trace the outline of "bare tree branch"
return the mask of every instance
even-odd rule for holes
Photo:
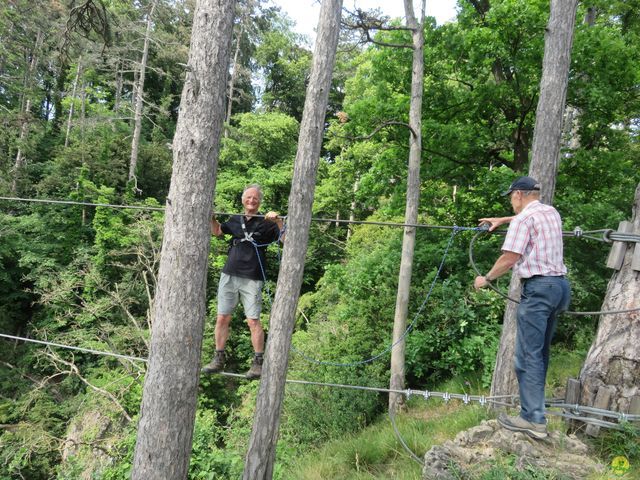
[[[412,44],[399,44],[383,42],[374,39],[373,34],[378,31],[412,31],[411,27],[401,26],[389,25],[389,17],[385,16],[378,16],[367,11],[357,9],[353,12],[343,9],[348,13],[349,17],[341,21],[341,25],[344,29],[359,32],[364,36],[358,43],[370,43],[385,47],[396,48],[413,48]]]
[[[56,367],[58,363],[68,366],[70,370],[68,371],[61,371],[61,373],[67,373],[76,375],[83,383],[93,390],[110,399],[118,408],[129,423],[133,420],[132,419],[117,398],[110,392],[94,385],[82,376],[79,369],[74,362],[70,362],[63,359],[58,355],[49,349],[49,352],[44,354],[51,359]]]

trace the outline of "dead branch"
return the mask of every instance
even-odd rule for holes
[[[380,46],[394,48],[413,48],[412,44],[399,44],[383,42],[374,39],[375,32],[382,31],[413,31],[411,27],[388,25],[389,17],[385,16],[377,16],[367,11],[357,9],[353,12],[345,9],[348,14],[348,19],[341,20],[341,25],[347,30],[360,32],[363,37],[358,43],[372,43]]]
[[[132,419],[117,398],[110,392],[94,385],[82,376],[79,369],[73,361],[70,362],[63,359],[51,350],[44,354],[51,359],[56,367],[56,368],[60,368],[56,365],[59,363],[67,366],[71,370],[65,371],[60,370],[61,373],[67,373],[76,375],[82,382],[90,388],[111,400],[118,408],[129,423],[133,420]]]

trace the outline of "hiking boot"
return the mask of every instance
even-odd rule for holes
[[[502,427],[512,431],[522,432],[527,434],[534,439],[543,439],[548,436],[546,424],[540,424],[527,421],[520,416],[508,416],[502,413],[498,418],[498,422]]]
[[[224,367],[225,363],[225,355],[224,351],[216,351],[215,355],[212,361],[203,367],[201,371],[204,373],[216,373],[222,371]]]
[[[252,364],[250,368],[245,375],[248,380],[257,379],[261,377],[262,370],[263,356],[262,355],[258,356],[254,356]]]

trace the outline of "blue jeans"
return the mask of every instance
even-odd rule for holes
[[[517,309],[517,328],[515,358],[515,370],[519,385],[520,402],[521,408],[520,416],[531,423],[545,423],[544,387],[549,360],[550,346],[557,323],[557,315],[568,308],[571,294],[569,282],[563,277],[536,276],[529,279],[523,279],[521,301]]]

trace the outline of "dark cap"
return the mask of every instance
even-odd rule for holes
[[[526,176],[522,176],[514,180],[507,191],[502,194],[505,196],[511,194],[514,190],[529,191],[539,191],[541,187],[540,183],[536,180],[531,177]]]

